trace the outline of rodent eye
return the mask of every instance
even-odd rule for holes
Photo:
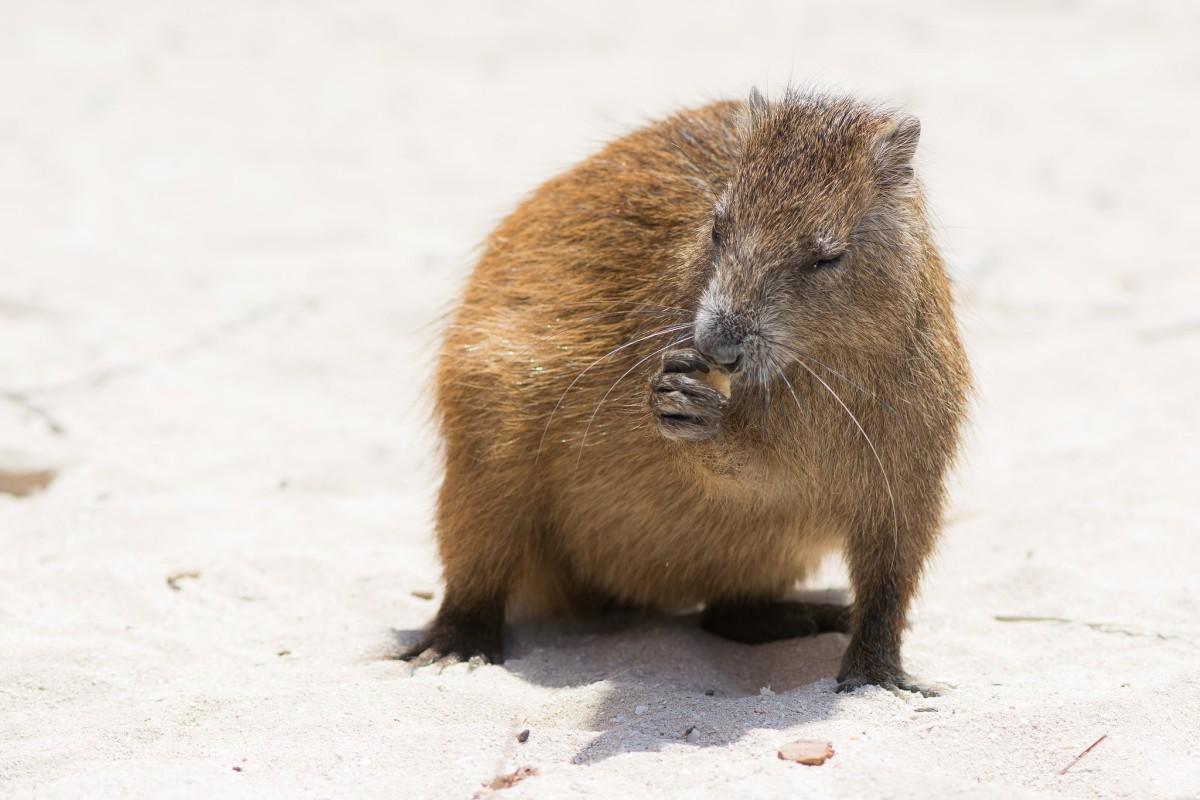
[[[711,229],[711,240],[713,245],[720,246],[723,242],[723,237],[716,223],[714,223]]]
[[[807,267],[807,271],[816,271],[836,267],[844,260],[846,253],[843,252],[836,255],[820,258],[811,262]]]

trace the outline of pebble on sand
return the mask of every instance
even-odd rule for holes
[[[56,472],[52,470],[40,469],[11,469],[0,467],[0,494],[6,494],[16,497],[25,497],[41,491],[48,487],[56,476]]]
[[[835,754],[831,743],[818,741],[798,740],[783,745],[778,752],[778,757],[783,760],[792,761],[801,764],[812,766],[819,766]]]

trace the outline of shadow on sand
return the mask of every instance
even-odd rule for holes
[[[577,763],[601,760],[621,753],[657,750],[669,745],[725,746],[754,729],[782,729],[831,716],[838,701],[833,682],[848,638],[838,633],[757,645],[743,645],[701,631],[697,613],[687,614],[621,614],[583,622],[524,622],[506,627],[507,659],[502,667],[531,684],[554,688],[593,687],[600,699],[582,726],[599,734],[574,756]],[[826,602],[845,602],[844,595],[814,592],[797,595],[798,599]],[[417,642],[421,631],[395,630],[396,641],[402,648]]]

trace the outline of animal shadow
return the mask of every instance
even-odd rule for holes
[[[582,622],[523,622],[506,627],[507,658],[502,668],[532,684],[554,688],[594,687],[601,695],[580,726],[598,734],[575,755],[575,763],[594,762],[627,752],[657,751],[670,746],[720,747],[736,741],[750,730],[786,728],[829,717],[838,703],[834,679],[848,638],[841,634],[827,634],[751,646],[728,641],[699,629],[699,614],[654,614],[622,613]],[[804,592],[797,599],[844,602],[844,596]],[[409,646],[419,638],[420,631],[395,631],[400,647]]]

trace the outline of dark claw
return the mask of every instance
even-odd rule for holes
[[[711,370],[705,358],[694,348],[684,348],[667,352],[663,357],[663,364],[662,369],[663,373],[685,373],[698,371],[707,373]]]
[[[409,662],[414,669],[434,664],[445,666],[460,662],[503,663],[503,642],[499,631],[473,629],[468,626],[436,623],[421,642],[405,651],[399,656],[399,660]]]
[[[728,401],[720,392],[689,374],[696,372],[709,373],[710,366],[704,357],[694,348],[682,348],[670,351],[663,356],[662,369],[651,381],[650,406],[657,420],[660,432],[668,438],[683,441],[700,441],[711,438],[720,432],[722,418]]]
[[[663,372],[655,376],[651,382],[650,405],[662,433],[669,438],[685,441],[699,441],[713,437],[720,431],[722,419],[727,400],[720,392],[684,372]]]
[[[862,674],[839,675],[836,689],[836,693],[848,693],[865,686],[875,685],[895,693],[906,692],[919,694],[925,697],[936,697],[941,695],[940,687],[924,684],[915,680],[903,672],[892,674],[871,676]]]

